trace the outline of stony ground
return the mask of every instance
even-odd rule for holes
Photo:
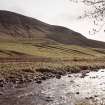
[[[84,77],[86,73],[92,70],[95,71],[98,69],[105,68],[105,63],[102,59],[102,61],[72,61],[56,62],[10,62],[0,63],[0,86],[2,87],[8,84],[12,84],[10,85],[13,86],[13,84],[21,84],[29,82],[35,81],[35,82],[40,84],[43,80],[49,79],[55,77],[59,79],[60,79],[62,75],[65,75],[69,73],[75,73],[82,72],[82,76]]]

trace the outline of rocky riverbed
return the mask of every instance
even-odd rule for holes
[[[102,69],[98,71],[86,72],[84,77],[84,73],[69,74],[65,76],[63,76],[59,79],[55,78],[49,79],[44,81],[40,84],[34,82],[26,84],[15,86],[17,87],[1,87],[0,90],[0,105],[73,105],[78,104],[84,102],[88,103],[90,105],[90,104],[95,105],[105,104],[105,73],[104,69]]]

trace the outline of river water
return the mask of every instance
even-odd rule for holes
[[[87,73],[85,77],[82,78],[82,73],[73,74],[69,74],[65,76],[61,76],[63,77],[61,79],[57,79],[55,78],[44,81],[41,84],[31,83],[26,86],[23,86],[15,88],[5,88],[7,89],[1,88],[0,91],[0,105],[74,105],[78,103],[84,102],[97,105],[96,104],[96,103],[100,105],[101,104],[105,104],[105,71],[103,70],[96,71],[94,71]]]

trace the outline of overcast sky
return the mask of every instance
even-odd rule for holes
[[[100,32],[95,35],[89,35],[88,31],[92,28],[91,21],[90,21],[86,19],[79,19],[78,17],[82,15],[84,11],[84,5],[80,4],[81,3],[77,4],[70,2],[70,0],[0,0],[0,9],[3,10],[8,10],[20,13],[31,17],[36,18],[45,22],[50,23],[48,24],[60,25],[64,26],[79,32],[86,36],[86,37],[103,41],[105,41],[105,36],[102,30],[101,32]]]

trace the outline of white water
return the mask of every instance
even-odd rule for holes
[[[8,89],[4,89],[0,88],[0,105],[75,105],[75,103],[82,102],[82,101],[87,102],[93,105],[105,105],[105,75],[105,70],[100,70],[97,72],[91,72],[87,74],[88,75],[83,78],[81,78],[81,73],[75,74],[69,74],[70,77],[66,76],[62,76],[62,78],[60,79],[53,78],[42,82],[42,84],[31,83],[26,86],[22,86],[18,88]],[[94,104],[97,103],[99,104]],[[104,104],[100,104],[103,103],[104,103]]]
[[[71,74],[70,76],[72,77],[64,76],[60,79],[53,79],[45,81],[42,85],[43,89],[42,93],[43,93],[47,96],[51,97],[53,101],[48,104],[49,105],[71,105],[81,101],[86,101],[84,102],[89,101],[91,103],[97,102],[98,103],[104,103],[105,105],[105,72],[104,70],[100,70],[97,72],[91,72],[87,74],[88,75],[83,78],[81,78],[81,74],[80,73],[76,74]]]

